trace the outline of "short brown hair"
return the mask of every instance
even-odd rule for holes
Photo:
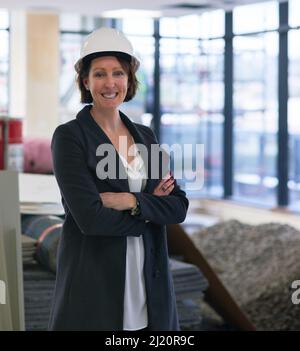
[[[83,82],[84,79],[88,77],[91,65],[92,60],[85,61],[81,60],[78,65],[77,74],[76,80],[80,91],[81,96],[80,103],[92,103],[93,99],[91,94],[89,90],[87,90]],[[128,76],[128,87],[126,96],[124,100],[126,102],[131,100],[135,95],[138,88],[139,83],[136,76],[136,66],[133,61],[132,63],[125,60],[120,57],[116,56],[116,60],[117,59]]]

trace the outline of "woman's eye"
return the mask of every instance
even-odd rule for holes
[[[97,72],[96,74],[95,72],[95,77],[104,77],[104,73]]]
[[[124,74],[124,72],[122,71],[116,71],[115,74],[117,76],[123,76]]]

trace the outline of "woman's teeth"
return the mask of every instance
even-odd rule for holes
[[[103,97],[107,99],[112,99],[116,97],[117,95],[117,93],[112,93],[108,94],[102,94]]]

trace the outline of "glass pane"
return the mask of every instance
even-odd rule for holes
[[[300,125],[299,121],[300,101],[300,54],[299,50],[300,30],[293,30],[289,32],[289,89],[288,112],[289,143],[289,176],[288,187],[290,191],[290,202],[291,208],[295,208],[299,212],[300,198]]]
[[[204,112],[203,125],[203,130],[202,135],[204,147],[205,155],[205,176],[204,181],[205,193],[216,196],[222,196],[223,192],[223,134],[224,116],[220,113],[216,113],[208,111],[206,115]]]
[[[162,18],[160,21],[160,36],[165,37],[199,38],[208,39],[206,38],[221,37],[224,35],[225,25],[225,12],[222,10],[218,10],[216,11],[210,11],[200,15],[191,15],[179,17],[178,19],[174,18]]]
[[[121,106],[121,110],[126,114],[133,120],[138,123],[149,125],[151,121],[153,114],[153,83],[154,61],[154,39],[151,37],[132,36],[128,36],[129,40],[130,40],[141,63],[138,71],[137,72],[137,78],[140,84],[136,96],[130,101],[125,103]]]
[[[221,196],[222,192],[222,137],[224,93],[223,76],[223,66],[224,40],[201,41],[188,39],[161,39],[161,102],[163,115],[161,121],[161,134],[162,142],[169,145],[178,144],[190,144],[195,148],[197,144],[204,144],[204,159],[205,166],[204,187],[197,192],[184,188],[189,181],[188,176],[179,183],[191,196],[206,193]],[[195,170],[197,157],[194,153],[186,161],[187,165],[191,161],[190,168],[183,170],[192,175]]]
[[[75,81],[76,73],[74,67],[75,62],[78,60],[80,54],[80,50],[82,43],[84,39],[84,36],[77,34],[61,34],[61,42],[60,53],[61,57],[60,88],[60,122],[62,123],[74,118],[81,107],[80,100],[80,94]]]
[[[179,36],[179,33],[178,22],[176,18],[171,18],[165,17],[160,20],[160,35],[164,37],[175,37]]]
[[[153,19],[149,18],[127,18],[129,19],[124,18],[122,21],[122,31],[127,34],[136,35],[153,35],[154,30]]]
[[[71,30],[78,31],[82,29],[81,20],[81,16],[77,14],[61,14],[60,17],[60,29],[63,30]]]
[[[5,30],[0,30],[0,113],[8,114],[8,66],[9,46],[9,35],[7,31]]]
[[[8,11],[4,9],[0,9],[0,29],[7,29],[9,26],[9,15]]]
[[[225,33],[225,12],[222,10],[219,10],[215,11],[211,11],[207,12],[200,16],[200,37],[203,38],[222,37]]]
[[[271,1],[267,2],[241,6],[236,7],[233,12],[233,30],[235,34],[263,31],[266,30],[270,30],[278,28],[279,23],[278,10],[278,5],[277,1]]]
[[[197,15],[189,15],[187,16],[183,16],[178,19],[178,33],[180,37],[193,38],[199,38],[200,36],[200,17]]]
[[[198,68],[199,63],[197,58],[199,54],[199,45],[197,40],[189,40],[161,39],[161,97],[163,109],[165,111],[173,110],[174,111],[183,109],[190,111],[197,107],[199,103],[199,92],[197,80]]]
[[[300,9],[300,4],[299,0],[289,0],[289,25],[294,27],[295,26],[299,26],[300,24],[300,15],[299,17]]]
[[[278,49],[275,44],[278,39],[277,33],[269,33],[248,37],[235,37],[234,42],[234,117],[234,196],[274,206],[276,202],[276,189],[278,181],[276,172],[277,142],[278,105],[277,98],[277,79]]]
[[[107,19],[102,19],[98,17],[88,16],[82,16],[78,14],[73,14],[67,13],[65,14],[61,14],[60,17],[60,29],[63,31],[87,31],[89,32],[101,26],[102,25],[106,25]]]

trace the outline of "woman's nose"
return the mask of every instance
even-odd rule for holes
[[[115,84],[115,80],[113,76],[108,75],[105,80],[105,86],[109,87],[113,87]]]

